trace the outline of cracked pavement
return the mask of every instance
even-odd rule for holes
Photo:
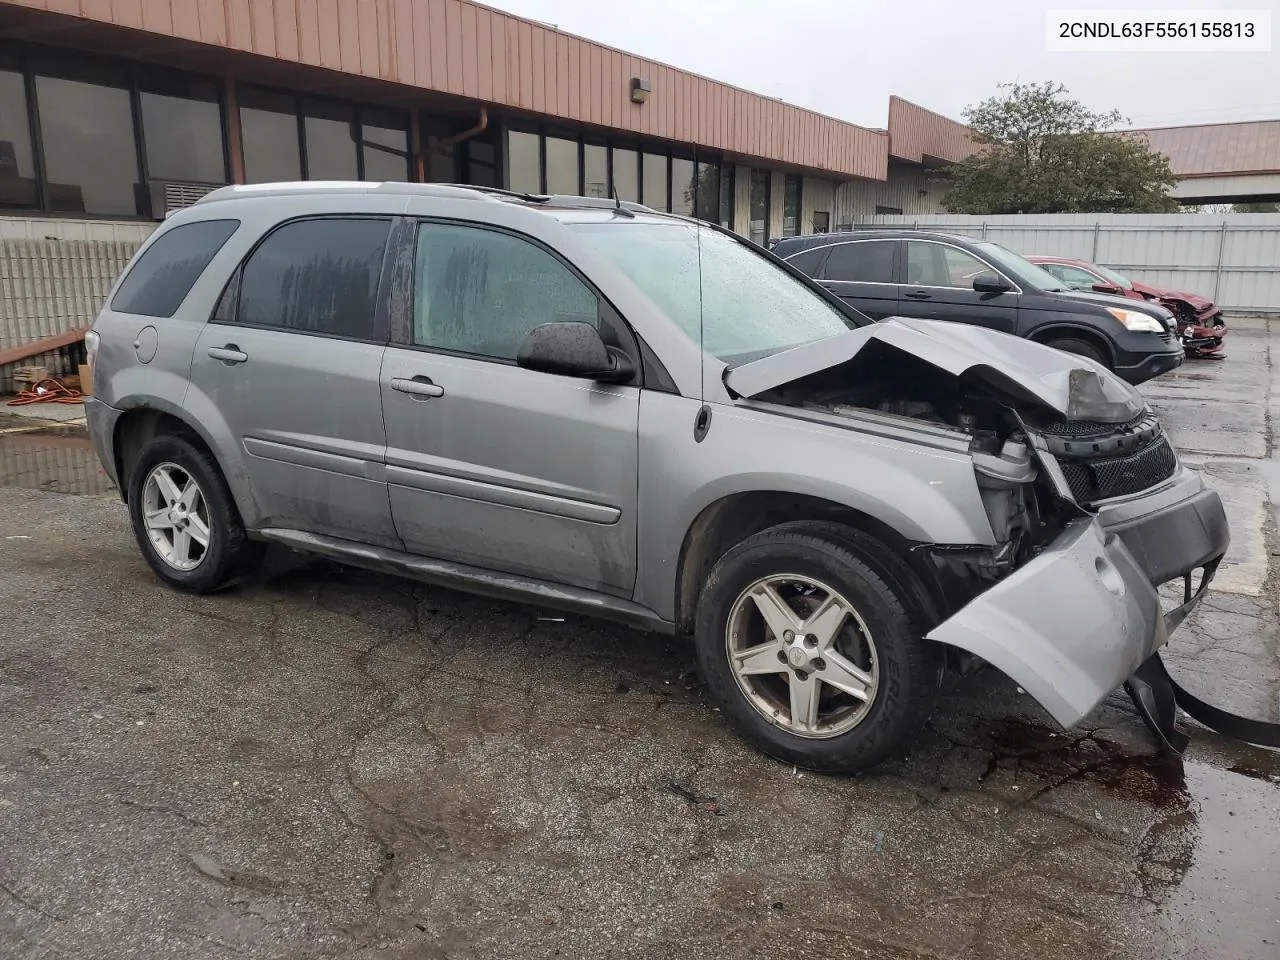
[[[82,440],[15,433],[0,441],[0,584],[0,958],[212,958],[721,957],[1018,958],[1268,958],[1280,956],[1280,756],[1195,729],[1185,762],[1160,758],[1123,694],[1112,696],[1082,728],[1064,734],[1012,684],[992,672],[953,682],[910,756],[862,778],[812,776],[761,756],[737,738],[702,692],[687,644],[530,607],[487,600],[278,553],[254,582],[216,597],[190,597],[160,587],[138,554],[123,510],[84,467]],[[1228,501],[1236,541],[1210,601],[1175,635],[1167,662],[1188,687],[1216,702],[1274,720],[1280,707],[1280,647],[1270,559],[1275,550],[1270,427],[1273,323],[1235,321],[1227,361],[1195,364],[1145,387],[1187,459],[1209,473]]]

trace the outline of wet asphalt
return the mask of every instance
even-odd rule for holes
[[[486,600],[277,553],[255,581],[218,597],[190,597],[160,587],[139,556],[126,521],[77,426],[33,429],[0,411],[0,958],[307,958],[632,957],[1098,958],[1276,960],[1280,947],[1280,754],[1231,742],[1195,726],[1185,760],[1160,758],[1124,695],[1113,696],[1081,728],[1063,733],[1011,683],[991,672],[952,683],[910,756],[862,778],[813,776],[764,758],[734,736],[702,691],[686,644],[535,608]],[[1227,360],[1193,363],[1145,387],[1183,454],[1224,493],[1236,537],[1213,596],[1171,642],[1170,668],[1201,696],[1265,719],[1280,719],[1280,642],[1274,585],[1279,474],[1272,459],[1272,344],[1280,345],[1280,324],[1236,321]]]

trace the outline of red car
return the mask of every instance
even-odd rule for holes
[[[1062,281],[1070,289],[1091,291],[1160,303],[1173,313],[1177,321],[1177,329],[1188,357],[1221,357],[1224,338],[1228,332],[1221,310],[1211,301],[1194,294],[1161,288],[1130,280],[1114,270],[1082,260],[1042,256],[1027,256],[1027,260],[1040,266]]]

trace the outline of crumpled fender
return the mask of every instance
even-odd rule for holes
[[[1105,531],[1096,517],[1073,520],[1053,543],[1033,559],[983,593],[928,634],[929,639],[955,646],[979,657],[1001,670],[1034,697],[1062,727],[1071,727],[1088,715],[1102,699],[1122,685],[1168,637],[1157,593],[1119,538]]]

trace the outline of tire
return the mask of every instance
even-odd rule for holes
[[[249,539],[222,473],[210,453],[182,435],[170,434],[155,438],[141,449],[129,469],[129,511],[134,534],[144,557],[155,573],[170,586],[202,595],[226,588],[254,573],[261,561],[265,546]],[[175,499],[172,495],[175,490],[187,496]],[[155,518],[151,527],[146,523],[149,514]],[[191,496],[189,484],[195,484],[196,494]],[[179,534],[185,532],[187,539],[181,542]]]
[[[1064,337],[1047,341],[1046,345],[1064,352],[1084,357],[1094,361],[1111,370],[1112,366],[1101,349],[1089,341],[1077,338]]]
[[[820,772],[860,772],[904,753],[930,714],[941,678],[941,652],[923,636],[929,630],[922,590],[905,581],[910,571],[882,544],[859,531],[837,525],[799,521],[772,527],[731,548],[716,564],[698,601],[695,641],[701,678],[735,728],[766,753],[780,760]],[[796,641],[782,643],[782,661],[774,632],[766,625],[759,601],[763,583],[770,585],[799,622],[829,605],[842,605],[848,609],[830,647],[815,625]],[[816,721],[797,729],[791,691],[795,681],[803,693],[816,680],[818,695]],[[862,700],[849,692],[849,663],[875,682],[864,686]],[[742,677],[734,662],[761,673]],[[804,637],[818,640],[812,647]]]

